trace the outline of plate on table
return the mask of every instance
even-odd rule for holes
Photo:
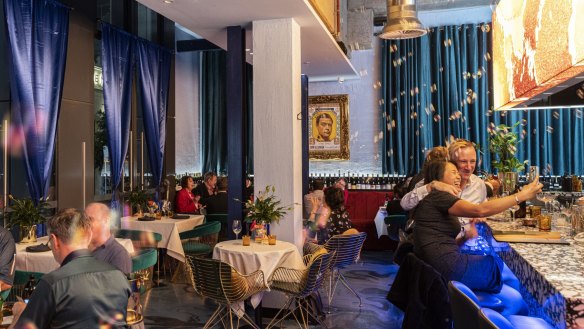
[[[175,214],[175,215],[170,218],[177,220],[188,219],[191,217],[188,215],[181,215]]]
[[[154,217],[142,217],[137,219],[139,221],[153,221],[157,219]]]

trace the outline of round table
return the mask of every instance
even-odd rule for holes
[[[242,274],[249,274],[261,269],[264,274],[264,283],[268,287],[269,278],[278,267],[283,267],[300,269],[304,269],[305,267],[302,257],[298,249],[294,244],[284,241],[277,241],[276,245],[267,245],[251,242],[250,246],[242,246],[242,240],[231,240],[217,243],[213,252],[213,258],[230,264]],[[255,294],[251,299],[251,303],[255,307],[260,303],[263,294]]]

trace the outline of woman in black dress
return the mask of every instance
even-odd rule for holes
[[[536,178],[533,183],[527,185],[518,193],[478,204],[468,202],[446,192],[434,190],[420,202],[414,210],[413,216],[416,223],[414,230],[414,251],[416,255],[439,271],[445,280],[454,280],[462,282],[473,289],[498,292],[502,287],[501,274],[503,263],[501,259],[492,255],[472,255],[460,253],[459,246],[466,240],[475,236],[477,232],[461,232],[461,226],[457,217],[481,218],[499,213],[523,201],[534,198],[537,193],[541,191],[542,186]],[[432,161],[428,166],[425,172],[425,182],[431,182],[438,181],[456,186],[460,185],[460,176],[455,164],[445,161]]]

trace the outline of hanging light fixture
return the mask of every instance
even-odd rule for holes
[[[381,39],[406,39],[419,37],[425,35],[427,31],[418,19],[415,0],[387,0],[387,21],[385,26],[379,36]]]

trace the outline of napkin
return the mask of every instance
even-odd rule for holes
[[[44,252],[49,251],[51,250],[47,244],[38,244],[40,245],[30,246],[26,247],[26,251],[29,252]]]

